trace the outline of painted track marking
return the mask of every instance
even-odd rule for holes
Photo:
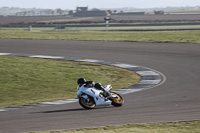
[[[155,70],[145,67],[127,64],[112,62],[107,62],[98,60],[90,59],[85,59],[69,58],[56,56],[38,55],[19,54],[9,53],[0,53],[0,55],[18,56],[25,57],[37,58],[50,59],[55,59],[72,61],[89,62],[93,63],[97,63],[107,65],[114,66],[126,69],[132,71],[136,72],[138,74],[142,77],[140,81],[136,84],[127,88],[115,91],[116,92],[120,94],[125,94],[132,93],[144,90],[153,88],[158,86],[162,84],[166,81],[166,77],[161,73]],[[77,99],[66,99],[61,101],[43,102],[38,104],[21,106],[12,107],[4,108],[0,108],[0,112],[5,111],[7,111],[15,109],[29,108],[45,106],[54,105],[58,105],[76,102],[79,100]]]

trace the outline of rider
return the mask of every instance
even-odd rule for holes
[[[79,78],[77,81],[78,86],[81,87],[83,84],[86,88],[86,86],[94,87],[99,90],[102,90],[103,91],[102,95],[105,97],[109,97],[110,96],[110,92],[105,90],[103,86],[102,87],[101,83],[95,83],[92,81],[86,81],[85,78]]]

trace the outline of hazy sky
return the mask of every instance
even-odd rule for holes
[[[54,8],[70,9],[74,9],[78,6],[87,6],[90,8],[115,8],[126,7],[145,8],[158,7],[177,6],[200,6],[200,0],[0,0],[0,7],[8,6],[9,7],[14,7],[33,8],[49,8],[56,9]]]

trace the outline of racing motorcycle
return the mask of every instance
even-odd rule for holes
[[[110,94],[110,96],[109,97],[105,97],[103,94],[103,91],[101,90],[96,89],[92,84],[86,84],[79,87],[78,85],[77,90],[77,96],[79,100],[79,103],[83,108],[88,109],[92,109],[96,106],[108,106],[112,105],[116,107],[118,107],[122,106],[124,101],[122,97],[118,94],[114,92],[111,92],[109,91],[113,88],[112,87],[111,85],[105,85],[104,88],[107,92],[110,92]]]

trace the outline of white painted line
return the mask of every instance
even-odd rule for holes
[[[12,53],[0,53],[0,55],[10,55]]]
[[[84,59],[82,60],[78,60],[76,61],[88,62],[101,62],[98,60],[88,59]]]
[[[123,89],[115,91],[116,92],[120,94],[126,94],[131,93],[148,89],[155,87],[164,83],[166,79],[166,77],[161,73],[157,71],[153,70],[147,69],[147,71],[136,71],[136,73],[142,76],[160,76],[164,79],[161,80],[161,78],[156,80],[142,80],[138,83],[136,84],[143,85],[154,85],[147,88],[139,88],[141,89],[133,88]],[[66,99],[62,101],[44,102],[31,106],[23,106],[8,108],[0,108],[0,112],[5,111],[12,110],[10,109],[28,108],[37,106],[39,107],[45,105],[56,105],[65,104],[69,103],[78,102],[78,99]],[[61,59],[65,60],[67,58],[55,56],[35,55],[29,56],[28,55],[24,55],[24,56],[36,58],[57,59]],[[108,63],[109,65],[118,67],[127,69],[130,68],[135,68],[140,67],[142,66],[137,66],[126,64],[116,63]],[[74,61],[90,62],[93,63],[100,63],[100,64],[105,61],[103,61],[90,59],[74,59]],[[19,54],[5,53],[0,53],[0,55],[7,55],[16,56]]]
[[[59,105],[63,103],[57,102],[43,102],[39,104],[53,105]]]
[[[71,102],[69,101],[73,102],[77,102],[79,100],[77,99],[67,99],[63,100],[66,101]]]
[[[32,55],[34,56],[30,56],[28,57],[36,58],[40,58],[53,59],[64,59],[64,57],[55,56],[51,56],[37,55]]]
[[[60,101],[46,102],[39,103],[41,104],[54,105],[59,105],[69,103],[77,102],[79,100],[77,99],[69,99],[71,100]]]
[[[0,112],[6,111],[8,109],[0,109]]]
[[[111,65],[123,68],[130,68],[137,67],[139,66],[135,66],[127,64],[111,64]]]
[[[159,84],[161,81],[161,79],[157,80],[142,80],[137,84]]]
[[[118,91],[113,91],[118,93],[121,94],[126,94],[135,92],[143,90],[141,89],[123,89]]]
[[[137,71],[136,73],[142,76],[149,76],[151,75],[156,76],[154,75],[158,76],[159,74],[153,71]]]

